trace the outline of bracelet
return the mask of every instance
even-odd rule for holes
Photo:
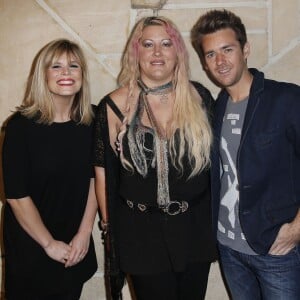
[[[103,232],[106,233],[108,230],[109,223],[102,220],[100,222],[100,227]]]

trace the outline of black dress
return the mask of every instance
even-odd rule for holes
[[[210,188],[209,169],[189,180],[186,179],[190,170],[186,170],[181,177],[174,167],[170,167],[169,178],[170,200],[193,202],[187,212],[174,216],[170,216],[160,212],[144,213],[129,208],[124,199],[128,199],[136,203],[156,205],[157,178],[155,169],[151,170],[145,179],[136,172],[132,173],[125,170],[118,161],[109,144],[107,120],[107,103],[110,102],[108,95],[102,99],[99,105],[99,109],[96,117],[97,121],[96,132],[96,148],[94,161],[95,165],[104,167],[107,175],[106,182],[108,193],[109,218],[113,216],[113,232],[117,256],[117,262],[124,273],[137,274],[150,274],[167,271],[183,272],[187,265],[194,262],[210,262],[216,260],[216,250],[211,225],[210,198]],[[213,100],[207,90],[199,84],[194,84],[201,95],[209,112],[213,104]],[[151,144],[151,140],[147,141]]]
[[[13,199],[30,196],[38,210],[45,225],[55,239],[69,243],[77,232],[83,216],[88,196],[90,178],[94,176],[91,167],[91,157],[93,126],[78,125],[72,121],[47,125],[38,124],[32,119],[27,118],[16,112],[7,124],[3,149],[3,173],[6,198]],[[22,228],[17,221],[9,205],[6,203],[4,214],[5,278],[5,288],[8,297],[12,291],[45,295],[65,292],[72,288],[81,285],[93,275],[98,267],[92,237],[88,252],[84,260],[75,266],[67,268],[62,264],[48,257],[42,247],[31,238]]]

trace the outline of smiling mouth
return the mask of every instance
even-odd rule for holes
[[[57,80],[57,84],[62,85],[72,85],[76,82],[72,79],[63,79],[58,81]]]
[[[219,69],[218,68],[217,73],[221,75],[225,75],[229,74],[230,70],[229,68],[221,68],[223,69]]]
[[[165,64],[164,61],[153,61],[152,60],[151,65],[156,65],[154,66],[159,65],[160,66]]]

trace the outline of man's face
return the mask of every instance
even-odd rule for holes
[[[202,39],[202,48],[204,56],[204,67],[210,74],[210,75],[221,87],[228,88],[235,86],[242,80],[247,71],[247,58],[249,54],[249,45],[247,42],[242,50],[240,44],[236,37],[235,33],[232,29],[226,28],[228,29],[222,29],[210,34],[204,35]]]

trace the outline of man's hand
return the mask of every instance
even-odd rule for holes
[[[296,219],[299,217],[296,217],[294,221],[290,223],[287,223],[282,225],[274,242],[270,249],[269,254],[274,255],[284,255],[291,251],[297,244],[300,240],[300,228],[299,223]]]

